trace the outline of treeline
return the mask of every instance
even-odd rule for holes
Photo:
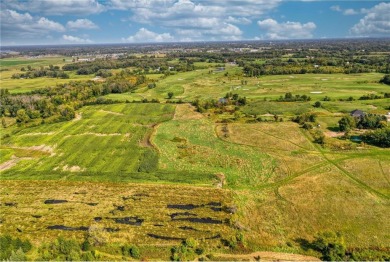
[[[355,128],[364,129],[371,129],[382,128],[387,126],[387,121],[386,117],[382,115],[370,114],[365,114],[364,116],[360,117],[345,116],[340,119],[338,123],[339,125],[339,130],[342,131],[347,131],[351,130]]]
[[[17,237],[15,238],[9,235],[0,235],[0,261],[24,261],[33,260],[27,255],[33,248],[35,252],[33,255],[36,261],[98,261],[102,260],[102,256],[96,251],[96,247],[107,246],[107,236],[103,234],[101,229],[96,227],[90,227],[84,238],[80,242],[73,238],[68,239],[61,236],[50,242],[43,243],[39,246],[33,246],[30,241],[21,239]],[[112,253],[121,254],[125,260],[134,259],[140,259],[141,254],[139,248],[135,245],[126,244],[115,248]]]
[[[340,58],[332,57],[323,57],[322,51],[318,51],[315,56],[307,56],[304,58],[290,58],[287,60],[280,58],[269,59],[262,63],[254,63],[247,60],[243,61],[240,61],[239,65],[243,67],[243,72],[248,76],[273,75],[298,74],[305,74],[309,73],[316,74],[322,74],[345,73],[345,74],[374,72],[386,73],[390,73],[390,65],[387,56],[367,56],[355,58],[348,56]]]
[[[40,67],[40,69],[35,69],[30,66],[27,66],[27,72],[24,66],[23,68],[22,66],[21,71],[23,73],[17,73],[13,74],[11,78],[14,79],[28,78],[32,79],[33,78],[44,77],[57,78],[68,79],[69,75],[57,66],[49,65],[49,67]]]
[[[13,95],[9,94],[8,90],[1,90],[0,95],[0,116],[16,117],[17,123],[26,123],[32,120],[42,118],[44,122],[53,122],[69,120],[75,117],[75,111],[85,105],[111,103],[114,101],[100,97],[112,93],[119,93],[128,92],[135,89],[139,85],[145,83],[146,79],[144,75],[134,75],[125,70],[109,78],[105,82],[85,81],[74,81],[64,84],[58,84],[57,86],[40,89],[35,90],[25,94],[20,94]]]
[[[276,100],[279,102],[288,102],[305,101],[310,101],[311,99],[311,97],[306,95],[300,95],[298,94],[294,96],[291,92],[286,92],[284,96],[285,97],[281,96]]]
[[[103,69],[117,69],[122,68],[135,67],[134,73],[151,73],[157,71],[161,73],[166,73],[172,71],[182,72],[191,71],[195,69],[193,64],[194,60],[183,58],[184,59],[179,59],[179,63],[170,63],[169,64],[170,60],[166,58],[153,58],[149,57],[137,58],[133,56],[129,56],[118,59],[97,59],[93,61],[79,62],[68,64],[63,66],[62,69],[66,71],[76,71],[77,74],[81,75],[94,74]]]

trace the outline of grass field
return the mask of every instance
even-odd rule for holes
[[[46,175],[50,177],[53,173],[59,176],[79,177],[78,173],[88,174],[100,176],[115,176],[121,173],[146,172],[156,169],[158,158],[155,150],[148,140],[154,129],[154,125],[160,122],[169,120],[172,116],[174,107],[169,105],[151,104],[120,104],[107,106],[86,107],[81,110],[78,117],[74,121],[40,126],[22,129],[2,141],[2,151],[6,152],[7,157],[2,158],[2,162],[8,161],[15,166],[3,171],[2,178],[12,177],[17,178],[23,177],[25,172],[29,176],[33,173],[39,174],[40,179],[44,179]],[[31,157],[32,151],[38,157]]]
[[[136,243],[146,255],[145,259],[169,259],[170,247],[189,237],[195,238],[212,252],[218,249],[220,259],[230,258],[221,253],[233,252],[221,245],[221,238],[229,238],[239,231],[244,234],[248,252],[263,250],[304,253],[298,239],[312,240],[318,232],[328,230],[342,232],[348,247],[389,249],[390,229],[388,216],[390,203],[390,169],[389,150],[339,139],[338,122],[343,115],[355,109],[361,109],[368,113],[387,113],[390,99],[337,101],[351,96],[356,99],[365,94],[382,94],[390,89],[378,83],[382,73],[356,74],[262,76],[258,78],[243,77],[239,66],[227,65],[224,71],[215,70],[216,64],[197,63],[195,71],[179,73],[165,78],[160,74],[146,76],[156,81],[156,89],[140,88],[131,93],[106,95],[106,98],[123,101],[160,99],[164,103],[168,92],[174,92],[173,100],[217,99],[230,92],[248,97],[248,105],[239,108],[241,113],[269,119],[269,122],[245,123],[249,119],[248,115],[232,123],[219,123],[222,117],[233,119],[231,114],[214,115],[211,110],[201,115],[189,104],[145,103],[123,103],[82,107],[72,121],[28,127],[19,127],[8,117],[4,119],[9,127],[1,127],[0,226],[1,232],[24,236],[37,243],[54,239],[58,234],[79,239],[85,235],[84,227],[95,226],[104,230],[112,248],[128,243]],[[30,60],[3,60],[0,67],[10,69],[1,73],[0,88],[9,88],[12,93],[23,92],[76,79],[87,80],[94,76],[76,76],[73,71],[69,80],[43,78],[14,80],[9,78]],[[291,116],[315,111],[319,126],[314,127],[323,131],[326,137],[324,147],[315,144],[309,132],[290,121]],[[312,96],[311,102],[271,102],[286,92]],[[61,65],[63,57],[35,60],[32,66]],[[121,256],[113,255],[108,251],[100,250],[105,260],[122,260]],[[284,122],[274,122],[273,117],[261,116],[269,113],[280,115]],[[76,230],[52,230],[47,227],[56,226],[71,227]],[[49,199],[69,201],[59,204],[44,204]],[[322,108],[313,108],[314,101],[321,101]],[[330,97],[333,101],[323,101],[324,96]],[[241,253],[243,260],[252,257]]]
[[[118,249],[118,243],[132,243],[138,245],[141,250],[142,257],[146,259],[169,259],[171,247],[180,243],[180,239],[192,237],[198,240],[209,252],[219,245],[221,238],[228,238],[236,232],[230,225],[234,220],[234,216],[222,210],[233,205],[231,194],[228,190],[206,188],[190,186],[156,185],[120,183],[107,183],[52,181],[2,181],[2,187],[0,191],[0,203],[14,203],[10,206],[2,205],[0,216],[1,220],[0,229],[2,233],[8,233],[14,236],[22,236],[37,244],[53,239],[60,235],[70,238],[82,239],[86,233],[84,229],[76,230],[54,230],[49,228],[56,225],[76,228],[93,226],[103,230],[105,239],[110,242],[109,246]],[[54,200],[65,200],[69,202],[54,204],[44,204],[49,199]],[[189,206],[194,208],[186,212],[180,207]],[[112,260],[112,257],[105,257],[103,252],[102,260]],[[131,218],[128,224],[122,223],[126,218]],[[166,237],[174,239],[160,239],[156,237]],[[193,221],[188,221],[187,218],[197,218]],[[201,221],[215,221],[211,223]]]
[[[248,235],[253,244],[281,246],[291,243],[301,237],[311,238],[313,232],[331,229],[342,232],[350,246],[388,246],[389,230],[382,227],[388,221],[387,212],[390,198],[389,167],[388,150],[371,148],[355,150],[335,151],[323,149],[312,144],[303,131],[294,123],[260,123],[258,124],[228,124],[229,137],[224,139],[236,143],[254,146],[275,159],[280,174],[284,174],[279,181],[264,184],[261,190],[246,190],[236,191],[237,199],[241,205],[243,212],[240,219],[246,227],[251,229]],[[365,231],[364,235],[359,233],[363,227]],[[283,130],[282,134],[277,130]]]
[[[186,104],[177,106],[174,119],[170,121],[161,124],[152,140],[159,150],[160,154],[160,160],[159,165],[162,170],[178,170],[190,172],[194,172],[198,170],[215,174],[223,174],[229,187],[236,188],[259,185],[273,178],[274,175],[275,163],[271,157],[254,148],[225,142],[217,137],[215,131],[215,127],[213,123],[199,114],[194,117],[193,108]]]
[[[72,80],[78,80],[82,81],[87,80],[91,80],[95,75],[78,75],[74,72],[69,73],[70,78],[68,79],[53,78],[43,77],[31,79],[12,79],[12,75],[18,73],[24,73],[19,70],[23,67],[27,68],[28,64],[33,68],[39,69],[41,66],[46,67],[50,65],[62,67],[65,63],[69,63],[72,59],[68,57],[62,57],[45,57],[37,59],[27,59],[23,58],[17,59],[0,59],[0,70],[2,70],[0,73],[0,87],[3,89],[8,89],[12,93],[22,93],[30,91],[38,88],[51,87],[60,84],[67,83]],[[62,60],[65,59],[65,62]]]
[[[150,99],[154,98],[163,99],[167,99],[167,92],[173,92],[176,99],[182,99],[185,101],[191,101],[197,98],[206,99],[217,99],[224,96],[228,92],[233,92],[251,99],[259,100],[258,103],[265,99],[270,100],[276,99],[288,92],[301,95],[307,95],[311,97],[313,101],[321,101],[326,96],[332,99],[346,99],[352,96],[355,100],[364,95],[371,94],[383,95],[384,92],[388,92],[388,86],[378,83],[384,74],[375,73],[355,74],[317,74],[262,76],[258,78],[254,77],[244,77],[239,67],[227,65],[225,71],[216,71],[211,68],[198,70],[171,75],[156,82],[156,88],[152,89],[145,88],[126,95],[129,100],[140,100],[144,98]],[[366,102],[359,102],[359,104],[365,104]],[[244,85],[242,81],[247,81]]]

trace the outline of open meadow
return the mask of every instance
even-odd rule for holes
[[[15,111],[10,105],[2,111],[0,154],[0,233],[29,240],[35,247],[27,254],[29,259],[42,259],[39,246],[56,240],[58,235],[80,242],[95,238],[101,241],[93,248],[100,260],[129,260],[135,258],[122,253],[125,243],[138,246],[143,260],[169,260],[184,249],[194,249],[191,259],[224,260],[286,260],[314,260],[321,257],[321,253],[310,245],[320,233],[328,231],[341,234],[347,251],[390,253],[390,156],[389,149],[350,138],[361,136],[366,130],[355,127],[343,133],[338,122],[357,108],[367,114],[386,115],[390,109],[389,86],[378,82],[384,75],[376,72],[356,73],[262,75],[255,77],[244,75],[242,67],[234,62],[209,62],[197,60],[191,70],[160,72],[160,67],[146,72],[134,66],[110,69],[113,74],[99,82],[85,81],[93,79],[96,74],[78,75],[75,70],[67,71],[69,79],[41,77],[32,79],[12,79],[13,74],[20,72],[21,67],[62,66],[70,63],[69,58],[58,56],[35,59],[17,58],[1,59],[1,89],[9,89],[3,101],[21,103],[27,102],[26,92],[76,80],[80,82],[35,96],[30,100],[43,107],[38,109],[26,106]],[[154,62],[174,68],[184,62],[183,56],[165,61],[166,55],[153,55]],[[304,101],[283,101],[286,94],[311,97]],[[295,121],[296,117],[312,116],[315,120],[302,123]],[[129,60],[152,58],[137,54]],[[366,95],[378,96],[374,99],[358,99]],[[253,58],[254,63],[263,64],[266,60]],[[379,124],[389,127],[385,117]],[[190,244],[194,240],[198,249]]]

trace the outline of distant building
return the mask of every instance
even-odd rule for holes
[[[360,118],[364,116],[366,114],[362,111],[357,109],[355,110],[354,110],[349,114],[353,117],[357,117]]]

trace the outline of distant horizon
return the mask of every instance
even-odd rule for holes
[[[331,41],[346,40],[350,41],[357,40],[384,40],[388,39],[390,42],[390,36],[388,37],[382,36],[384,37],[356,37],[334,38],[322,38],[300,39],[267,39],[255,40],[251,39],[235,40],[226,40],[204,41],[198,40],[200,41],[176,42],[148,42],[126,43],[117,42],[97,43],[76,43],[54,44],[37,44],[15,45],[0,45],[0,51],[4,51],[4,48],[33,47],[81,47],[104,46],[108,46],[112,45],[121,46],[133,46],[152,45],[156,46],[160,45],[181,44],[193,44],[222,43],[229,43],[262,42],[270,43],[295,42],[300,42],[323,41]]]
[[[305,0],[222,0],[218,1],[206,0],[77,0],[70,1],[38,0],[9,0],[0,2],[1,28],[1,46],[48,45],[126,43],[202,42],[207,41],[240,41],[261,40],[268,41],[300,39],[339,39],[361,37],[385,37],[390,35],[390,5],[389,1],[365,0],[360,1],[324,0],[309,1]]]

